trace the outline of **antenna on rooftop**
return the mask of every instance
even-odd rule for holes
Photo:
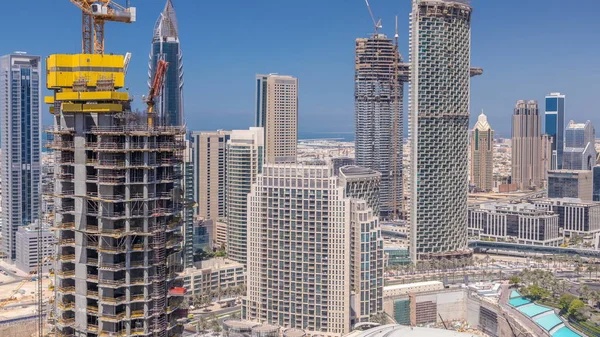
[[[369,0],[365,0],[365,2],[372,20],[373,22],[375,33],[376,35],[378,32],[378,30],[382,28],[381,22],[381,18],[377,21],[376,21],[370,5],[368,1]]]

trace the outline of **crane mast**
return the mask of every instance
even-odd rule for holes
[[[163,84],[165,75],[168,68],[168,62],[159,59],[153,80],[150,88],[148,97],[146,98],[148,122],[148,127],[154,127],[154,118],[155,114],[154,112],[155,100],[160,94]]]
[[[109,21],[127,23],[132,23],[136,21],[136,7],[130,7],[128,0],[126,7],[120,5],[110,0],[69,0],[82,11],[82,54],[104,54],[104,30],[105,22]]]

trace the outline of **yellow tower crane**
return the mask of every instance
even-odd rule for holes
[[[125,23],[132,23],[136,21],[136,7],[129,7],[129,0],[125,7],[118,4],[110,0],[69,0],[82,10],[82,54],[104,54],[104,26],[106,21],[120,22]]]

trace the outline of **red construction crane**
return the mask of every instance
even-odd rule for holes
[[[156,103],[155,99],[160,95],[167,69],[168,69],[168,62],[159,59],[156,69],[155,73],[149,93],[146,99],[148,123],[148,127],[154,127],[154,107]]]

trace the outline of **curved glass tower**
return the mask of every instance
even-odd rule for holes
[[[468,139],[470,91],[470,56],[471,40],[470,36],[471,8],[466,0],[414,0],[411,18],[411,37],[410,46],[411,68],[410,106],[411,161],[411,257],[413,261],[429,259],[452,258],[468,255],[467,245],[468,185]]]
[[[149,64],[149,80],[148,85],[150,86],[153,78],[158,60],[168,61],[169,65],[165,79],[162,93],[158,98],[158,109],[160,124],[168,126],[180,126],[184,124],[183,113],[183,57],[178,36],[178,32],[177,21],[174,8],[171,0],[167,0],[165,8],[158,19],[155,25]]]

